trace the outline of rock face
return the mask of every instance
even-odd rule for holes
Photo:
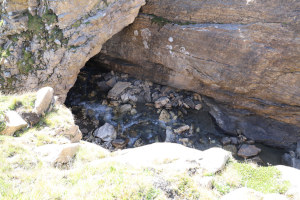
[[[223,1],[163,0],[149,0],[133,24],[126,28],[107,42],[95,60],[104,66],[131,74],[141,78],[183,89],[195,91],[209,97],[203,99],[209,105],[211,114],[215,117],[220,127],[229,133],[236,135],[238,130],[249,138],[272,145],[286,147],[300,139],[300,55],[300,42],[299,38],[300,26],[299,14],[297,10],[300,6],[298,1],[291,0],[283,2],[279,0],[261,1],[245,1],[229,0]]]
[[[68,91],[73,85],[76,79],[80,69],[89,59],[100,51],[103,43],[107,41],[110,37],[132,22],[137,15],[140,8],[145,2],[141,0],[76,0],[52,1],[30,0],[12,0],[8,1],[1,1],[0,10],[1,8],[0,45],[0,90],[3,92],[34,90],[43,86],[51,86],[60,98],[60,102],[64,100]]]

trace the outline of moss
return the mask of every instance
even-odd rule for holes
[[[4,112],[2,111],[0,111],[0,132],[4,130],[6,126],[4,118]]]
[[[42,21],[47,24],[49,25],[57,22],[57,17],[53,12],[52,10],[48,10],[48,8],[42,16]]]
[[[43,22],[42,18],[37,15],[33,16],[29,13],[28,14],[28,30],[32,32],[33,34],[40,35],[44,32],[45,28],[45,26]]]
[[[28,74],[30,71],[31,70],[33,69],[32,66],[34,63],[33,54],[30,52],[23,49],[23,60],[18,61],[17,64],[18,68],[20,72],[20,73],[24,74]]]
[[[76,22],[72,24],[72,28],[76,28],[80,26],[81,24],[81,20],[77,20]]]
[[[162,17],[154,15],[149,15],[153,18],[151,18],[151,23],[157,24],[158,26],[162,27],[167,24],[174,24],[181,25],[185,25],[196,24],[192,22],[186,22],[176,21],[172,21]]]

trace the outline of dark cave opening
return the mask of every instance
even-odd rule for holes
[[[65,103],[71,110],[75,117],[76,124],[80,127],[84,140],[100,145],[112,151],[119,149],[137,147],[156,142],[173,142],[182,144],[188,147],[203,150],[213,147],[220,147],[232,152],[235,158],[239,160],[245,160],[236,155],[241,145],[246,144],[250,145],[254,144],[262,150],[259,155],[250,157],[249,159],[261,165],[278,164],[282,164],[281,158],[285,150],[270,147],[257,143],[240,135],[236,137],[228,135],[218,127],[214,118],[209,114],[209,109],[201,99],[201,95],[188,91],[181,90],[143,80],[137,79],[126,74],[112,71],[109,66],[95,62],[93,58],[87,62],[85,67],[81,69],[74,87],[69,92]],[[110,136],[104,134],[102,130],[113,130]],[[158,106],[156,102],[167,100],[166,104]],[[120,91],[113,92],[116,87]]]

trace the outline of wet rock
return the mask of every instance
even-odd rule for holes
[[[21,114],[23,119],[32,127],[33,126],[39,122],[41,117],[39,117],[41,116],[37,114],[32,112],[26,112]]]
[[[227,145],[231,143],[231,139],[228,137],[223,137],[221,140],[222,145]]]
[[[155,101],[155,108],[161,108],[166,105],[166,104],[170,102],[169,98],[165,97],[161,97]]]
[[[111,142],[111,143],[114,147],[118,149],[122,149],[128,144],[129,140],[127,139],[128,140],[120,139],[116,139]]]
[[[117,82],[114,86],[108,93],[108,98],[114,99],[118,99],[124,91],[125,90],[131,86],[131,83],[129,82]]]
[[[15,111],[7,111],[5,114],[5,123],[6,127],[5,128],[0,134],[5,135],[11,136],[17,131],[23,128],[27,127],[27,122]]]
[[[193,98],[187,98],[183,100],[185,101],[184,102],[188,107],[189,108],[194,109],[195,108],[195,104],[192,99]]]
[[[189,130],[190,128],[190,126],[188,125],[184,125],[176,129],[174,129],[174,133],[180,134],[184,132]]]
[[[246,143],[251,145],[255,144],[255,141],[253,140],[247,140]]]
[[[236,155],[237,151],[237,149],[235,145],[226,145],[222,147],[224,148],[223,149],[232,153],[232,155]]]
[[[256,156],[252,158],[247,160],[248,161],[255,163],[259,165],[263,165],[264,163],[260,157],[258,156]]]
[[[145,145],[144,141],[140,138],[137,140],[136,141],[133,146],[136,148],[136,147],[140,147]]]
[[[258,148],[254,145],[243,144],[240,148],[238,152],[238,156],[245,158],[249,158],[250,157],[255,156],[261,152],[261,149]]]
[[[295,154],[296,152],[296,156],[299,160],[300,158],[300,141],[298,141],[297,144]]]
[[[129,93],[125,93],[121,95],[121,99],[123,103],[127,103],[129,101],[133,102],[137,102],[138,100],[138,98],[136,96]]]
[[[111,88],[111,87],[107,85],[105,81],[99,81],[101,82],[97,82],[97,86],[98,86],[97,90],[99,90],[101,92],[106,92],[110,90]]]
[[[113,88],[116,83],[117,82],[116,77],[112,77],[112,78],[107,81],[106,80],[106,85],[107,85],[112,88]]]
[[[239,144],[238,138],[234,137],[230,137],[231,141],[231,143],[235,145]]]
[[[39,115],[44,114],[50,106],[50,105],[53,100],[54,96],[54,92],[53,88],[49,87],[44,87],[37,91],[35,105],[33,112],[34,112]]]
[[[125,104],[121,106],[120,109],[120,113],[125,113],[131,111],[132,107],[133,106],[129,104]]]
[[[132,116],[133,115],[137,114],[137,110],[136,109],[132,109],[130,112]]]
[[[201,105],[203,104],[196,104],[195,107],[196,110],[201,110],[203,106]]]
[[[105,142],[110,142],[115,139],[116,139],[117,135],[117,133],[115,129],[111,124],[107,123],[104,124],[104,125],[94,131],[94,136],[99,138]]]
[[[171,127],[166,127],[166,137],[165,142],[175,142],[176,140],[176,136],[173,132]]]
[[[164,122],[167,123],[171,121],[170,116],[170,114],[168,113],[169,112],[164,109],[160,112],[159,119],[159,120]]]

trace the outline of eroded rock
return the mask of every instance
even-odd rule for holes
[[[28,124],[24,120],[16,111],[7,111],[5,114],[5,123],[6,127],[5,128],[0,134],[5,135],[11,136],[17,131],[25,127],[27,127]]]
[[[261,149],[258,148],[254,145],[243,144],[240,148],[237,154],[239,154],[237,155],[244,158],[248,158],[254,156],[255,156],[261,152]]]
[[[117,133],[115,129],[111,124],[107,123],[104,124],[104,125],[94,131],[94,136],[99,138],[105,142],[110,142],[115,139],[116,139],[117,135]]]

